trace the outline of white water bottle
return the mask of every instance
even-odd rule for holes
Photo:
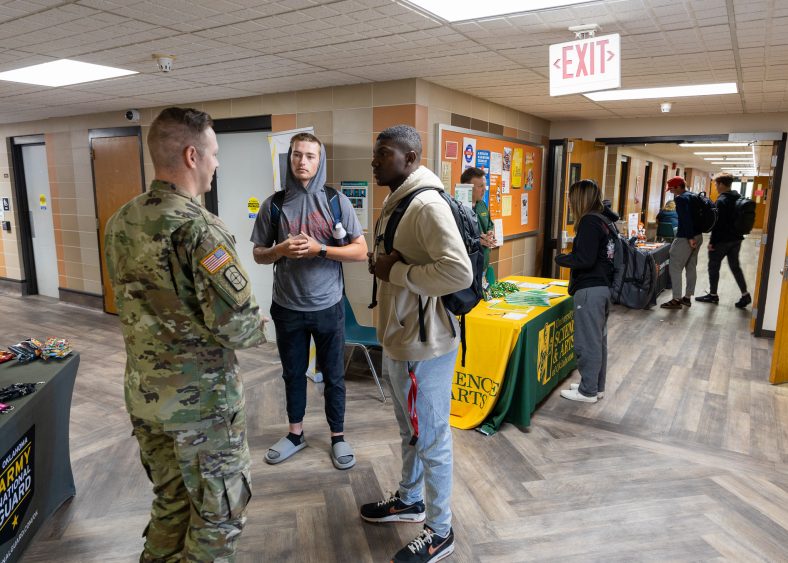
[[[332,234],[334,239],[340,240],[344,239],[347,235],[347,233],[341,222],[337,222],[332,229]]]

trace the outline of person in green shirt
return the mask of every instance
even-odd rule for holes
[[[473,209],[476,215],[480,230],[481,238],[480,242],[484,249],[484,271],[487,271],[489,264],[490,249],[497,247],[497,242],[495,238],[493,222],[491,220],[488,208],[483,199],[486,188],[485,182],[486,174],[481,168],[471,167],[464,171],[461,177],[461,183],[473,185],[472,198],[473,196]]]

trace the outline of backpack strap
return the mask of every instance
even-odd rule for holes
[[[383,238],[384,250],[387,255],[393,250],[393,241],[396,230],[409,205],[414,198],[421,193],[427,190],[434,190],[443,191],[439,188],[429,187],[425,187],[414,190],[399,202],[390,216],[388,220]]]
[[[342,214],[340,198],[340,193],[332,187],[325,185],[324,189],[331,213],[332,217],[332,228],[336,228],[337,224],[342,223]]]
[[[282,213],[282,209],[285,197],[285,190],[276,191],[271,200],[270,209],[271,230],[272,234],[269,240],[270,242],[268,246],[272,246],[278,242],[279,236],[279,230],[280,220]]]

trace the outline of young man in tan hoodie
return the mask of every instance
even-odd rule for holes
[[[448,556],[454,549],[450,504],[453,460],[451,430],[449,424],[452,379],[459,341],[457,319],[444,308],[441,296],[469,287],[472,281],[471,264],[449,206],[435,189],[422,190],[410,203],[395,232],[392,253],[385,254],[382,237],[393,211],[405,197],[422,188],[441,188],[441,179],[420,164],[422,147],[418,132],[413,127],[398,125],[379,133],[374,149],[372,167],[377,184],[391,188],[375,230],[375,246],[370,256],[370,271],[379,281],[377,333],[383,349],[383,368],[391,383],[396,417],[400,428],[403,468],[398,491],[388,499],[361,506],[361,518],[374,522],[426,522],[423,531],[392,558],[393,562],[433,562]],[[419,307],[422,311],[423,328],[420,332]]]

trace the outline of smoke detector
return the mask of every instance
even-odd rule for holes
[[[672,103],[670,102],[664,102],[660,104],[660,109],[662,113],[668,113],[671,111],[672,107]]]
[[[176,59],[175,55],[167,54],[153,54],[152,58],[156,60],[157,64],[157,67],[159,71],[167,73],[172,71],[174,60]]]

